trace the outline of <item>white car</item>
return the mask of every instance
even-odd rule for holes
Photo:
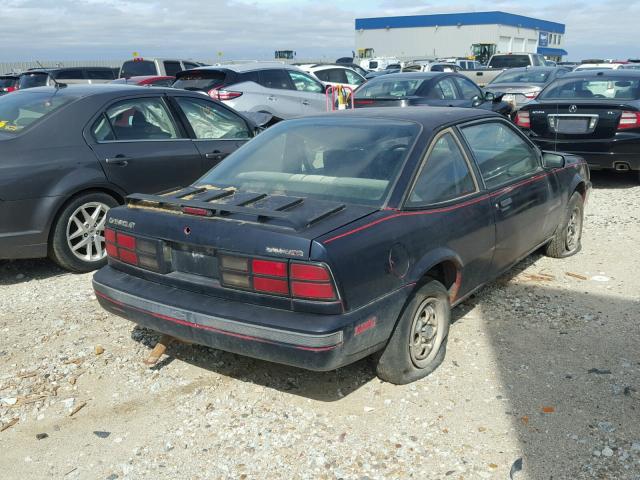
[[[624,67],[624,65],[620,63],[585,63],[576,67],[573,71],[595,70],[604,69],[612,69],[616,70]]]
[[[338,85],[347,86],[354,90],[367,81],[365,78],[354,70],[347,67],[337,65],[315,64],[310,64],[308,65],[298,65],[302,70],[313,75],[324,84],[336,86]]]

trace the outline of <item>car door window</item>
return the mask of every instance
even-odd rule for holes
[[[260,79],[259,83],[266,88],[275,89],[292,89],[292,86],[289,77],[284,69],[273,69],[271,70],[264,70],[260,72]]]
[[[315,93],[321,93],[325,90],[322,84],[304,73],[290,70],[291,71],[287,71],[296,90],[301,91]]]
[[[481,97],[482,93],[478,87],[471,81],[465,78],[456,77],[454,80],[458,86],[463,98],[467,100],[471,100],[475,97]]]
[[[457,100],[458,98],[457,90],[453,81],[451,78],[444,78],[436,83],[432,91],[432,95],[429,97],[433,99],[444,100]]]
[[[537,151],[506,124],[495,122],[490,122],[466,127],[461,130],[475,157],[486,185],[490,189],[507,183],[522,176],[533,173],[540,169],[540,164]]]
[[[235,114],[211,102],[205,100],[182,97],[176,97],[177,102],[183,111],[194,132],[197,139],[246,139],[250,137],[250,132],[248,126],[244,120]]]
[[[361,76],[356,73],[349,70],[344,70],[347,79],[347,83],[351,85],[361,85],[365,81]]]
[[[106,113],[111,127],[116,140],[124,141],[139,140],[162,140],[179,138],[177,127],[169,112],[161,98],[139,98],[119,102],[108,108]],[[99,131],[93,131],[96,139],[100,138]]]
[[[180,63],[181,62],[173,61],[164,61],[164,65],[166,74],[168,76],[175,76],[178,72],[182,71],[182,67]]]
[[[469,165],[458,143],[450,132],[446,132],[437,139],[430,150],[416,181],[407,203],[408,207],[416,207],[448,201],[465,196],[477,190]]]

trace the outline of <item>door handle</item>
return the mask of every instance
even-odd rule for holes
[[[270,101],[275,101],[276,99],[276,97],[272,95],[271,95],[266,98]]]
[[[105,163],[116,166],[127,166],[130,159],[124,155],[119,154],[112,158],[105,158]]]
[[[302,104],[306,106],[310,105],[310,102],[308,100],[304,100],[303,99]]]
[[[508,210],[513,202],[513,201],[511,197],[498,201],[495,206],[498,210],[503,211]]]
[[[222,160],[227,154],[224,153],[218,150],[214,150],[213,152],[207,153],[205,154],[205,158],[210,159],[212,159],[218,161]]]

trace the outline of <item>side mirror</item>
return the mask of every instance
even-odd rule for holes
[[[543,154],[543,166],[546,168],[561,168],[565,166],[565,159],[563,155],[553,152],[549,152],[545,151]]]
[[[484,101],[484,100],[481,96],[477,95],[472,98],[472,107],[477,107],[483,103]]]

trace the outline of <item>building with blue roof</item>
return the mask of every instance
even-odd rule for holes
[[[497,53],[512,53],[516,52],[539,53],[552,60],[559,60],[568,53],[564,50],[565,34],[565,24],[497,11],[481,12],[364,18],[355,19],[356,49],[373,49],[374,56],[404,58],[465,57],[473,55],[472,44],[495,44]]]

